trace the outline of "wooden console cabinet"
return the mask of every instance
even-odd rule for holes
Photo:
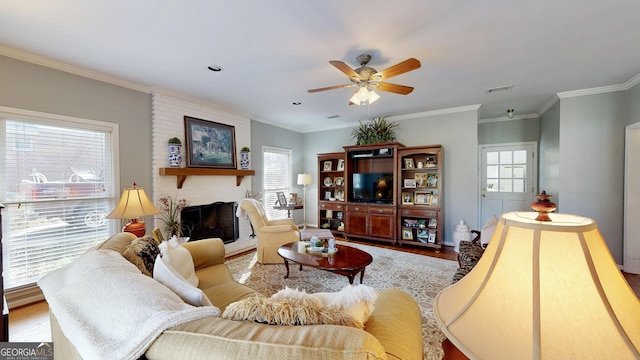
[[[397,176],[397,160],[398,148],[404,146],[398,143],[384,143],[358,146],[345,146],[347,203],[345,230],[346,236],[396,243],[397,239],[396,233],[397,215],[396,191],[394,191],[394,180]]]
[[[347,236],[360,237],[394,243],[396,242],[395,235],[396,211],[395,206],[391,205],[380,205],[358,204],[349,203],[347,206],[346,222]]]
[[[443,216],[443,149],[441,145],[431,145],[407,147],[399,143],[383,143],[343,147],[345,152],[318,154],[318,207],[319,227],[331,230],[335,235],[401,244],[429,247],[439,251],[445,238]],[[343,223],[345,228],[339,228]]]

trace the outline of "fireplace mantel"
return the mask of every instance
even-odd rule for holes
[[[180,168],[170,167],[168,168],[159,168],[159,174],[163,176],[177,176],[177,188],[181,189],[187,176],[236,176],[236,185],[239,186],[245,176],[252,176],[256,174],[254,170],[224,169],[202,168]]]

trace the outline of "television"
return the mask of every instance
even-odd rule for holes
[[[394,191],[393,177],[393,173],[352,173],[351,192],[349,201],[356,202],[372,203],[393,204],[393,189]]]

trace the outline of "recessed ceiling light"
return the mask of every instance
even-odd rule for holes
[[[222,67],[217,65],[210,65],[212,66],[208,66],[208,68],[209,70],[214,72],[218,72],[222,71]]]
[[[298,106],[302,104],[302,102],[296,101],[292,103],[293,105]]]

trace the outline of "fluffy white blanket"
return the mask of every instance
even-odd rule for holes
[[[246,212],[242,209],[242,203],[246,201],[252,203],[257,209],[260,215],[264,215],[264,211],[263,206],[258,200],[249,198],[246,198],[241,200],[237,209],[236,213],[236,217],[240,217],[245,216]]]
[[[347,285],[338,292],[330,292],[308,293],[304,290],[293,289],[288,286],[271,296],[275,299],[296,299],[301,300],[305,299],[320,308],[337,310],[353,319],[358,327],[362,328],[375,308],[375,303],[377,299],[378,293],[376,289],[361,284],[359,285]]]
[[[166,287],[144,274],[114,250],[90,250],[65,267],[47,274],[38,282],[52,311],[55,315],[64,334],[72,343],[84,359],[134,359],[140,357],[158,336],[166,329],[196,319],[219,316],[219,310],[213,306],[195,307],[187,304]]]

